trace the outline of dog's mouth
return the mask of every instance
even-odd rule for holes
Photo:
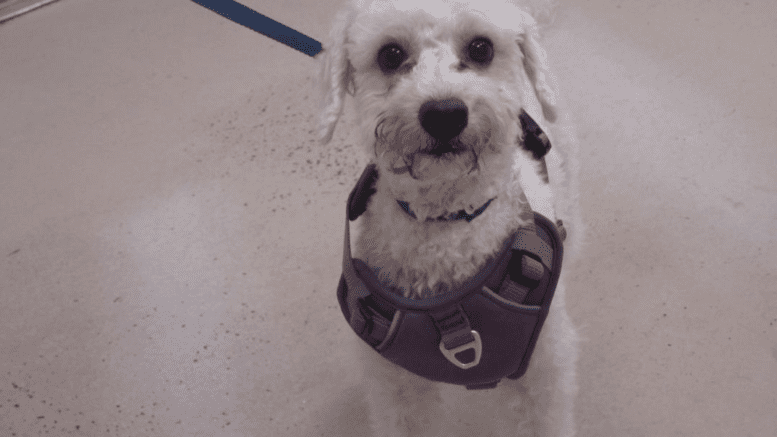
[[[425,130],[414,120],[409,120],[402,114],[381,117],[375,128],[375,152],[377,159],[383,161],[386,169],[397,175],[408,174],[412,179],[420,181],[448,181],[469,175],[479,170],[479,157],[484,151],[493,149],[493,142],[497,132],[491,121],[492,117],[480,115],[482,111],[471,112],[468,126],[451,138],[440,135],[436,138]]]
[[[430,150],[425,152],[421,152],[432,156],[439,157],[446,154],[451,153],[455,153],[457,150],[449,143],[444,143],[434,147]]]
[[[466,152],[469,148],[464,145],[459,139],[459,136],[448,141],[443,142],[435,140],[431,142],[430,146],[419,151],[419,153],[428,155],[439,158],[449,154],[452,156]]]
[[[408,173],[410,177],[417,180],[446,179],[456,179],[478,170],[478,158],[476,152],[469,148],[459,148],[449,144],[442,144],[429,150],[421,150],[417,152],[396,157],[390,169],[394,174],[401,174]]]

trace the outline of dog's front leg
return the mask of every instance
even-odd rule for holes
[[[441,413],[439,392],[436,383],[417,376],[397,366],[385,359],[360,340],[356,340],[360,343],[360,357],[363,364],[363,376],[366,398],[370,413],[370,423],[373,437],[437,436]]]
[[[528,385],[534,402],[535,412],[533,416],[538,418],[537,429],[537,437],[574,437],[576,433],[574,417],[574,403],[578,388],[576,380],[576,367],[579,338],[565,307],[565,289],[562,277],[556,289],[554,300],[539,339],[529,368],[524,376]]]

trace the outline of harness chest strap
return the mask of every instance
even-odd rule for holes
[[[387,290],[379,281],[375,272],[360,259],[353,259],[351,254],[349,222],[361,215],[366,205],[362,196],[369,198],[376,173],[368,167],[349,197],[343,248],[343,272],[338,289],[338,299],[345,318],[358,335],[386,358],[412,372],[433,380],[465,385],[469,388],[487,388],[495,386],[502,377],[517,378],[524,373],[549,307],[561,267],[563,228],[555,226],[544,217],[535,213],[536,226],[520,228],[481,272],[458,289],[433,298],[417,299],[406,298],[394,290]],[[513,345],[503,347],[496,344]]]
[[[524,254],[520,258],[520,264],[514,266],[519,268],[523,281],[514,281],[507,275],[496,288],[499,295],[511,301],[520,303],[526,301],[527,296],[534,286],[540,281],[544,274],[545,266],[552,266],[553,250],[543,241],[534,235],[533,225],[519,230],[513,237],[511,246],[504,247],[496,257],[480,272],[482,277],[483,272],[500,277],[504,275],[504,271],[511,259],[506,252],[510,249],[517,251],[529,251],[534,253],[539,257],[540,261]],[[342,278],[348,287],[349,301],[353,302],[348,308],[354,308],[359,299],[369,298],[373,296],[367,285],[362,279],[372,273],[367,265],[361,260],[352,258],[350,243],[350,231],[349,220],[346,218],[344,241]],[[386,335],[379,335],[390,328],[390,320],[381,323],[380,319],[387,319],[377,312],[377,331],[375,337],[381,339]],[[352,326],[361,326],[366,322],[359,312],[352,312],[350,321]],[[439,313],[429,312],[435,320],[440,320],[439,324],[443,325],[448,313],[444,312]],[[563,241],[565,233],[560,230],[559,234]],[[360,278],[357,270],[363,273]],[[482,282],[495,282],[491,280]]]

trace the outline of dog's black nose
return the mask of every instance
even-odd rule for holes
[[[425,131],[434,138],[441,142],[446,142],[460,134],[467,125],[468,119],[468,110],[466,104],[459,99],[451,98],[452,99],[435,100],[431,100],[422,104],[419,110],[418,116],[421,124]]]

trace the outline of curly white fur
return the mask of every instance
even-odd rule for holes
[[[542,3],[481,0],[462,2],[439,0],[357,0],[338,16],[322,56],[321,83],[324,96],[319,133],[324,143],[330,141],[348,93],[356,99],[362,145],[380,172],[374,196],[356,225],[354,254],[380,273],[382,280],[404,289],[406,295],[418,297],[440,293],[474,275],[517,227],[527,224],[527,211],[536,210],[552,220],[563,219],[569,234],[565,247],[567,253],[580,243],[580,220],[577,212],[575,142],[567,116],[560,111],[556,87],[540,42],[536,16],[549,16]],[[499,389],[480,393],[450,392],[392,365],[370,350],[364,355],[374,373],[367,376],[373,426],[376,435],[420,435],[423,429],[432,435],[450,435],[441,418],[470,398],[495,405],[494,411],[508,410],[502,418],[487,418],[488,429],[499,435],[541,435],[570,436],[574,434],[572,403],[576,389],[574,366],[577,354],[577,335],[565,309],[564,286],[560,281],[550,313],[527,374],[517,382],[502,383]],[[433,141],[419,121],[419,108],[427,101],[454,98],[466,104],[469,116],[466,126],[451,143],[458,152],[440,155],[428,152]],[[520,146],[523,133],[518,116],[522,109],[531,114],[549,137],[553,146],[545,159],[550,184],[543,180],[541,164]],[[493,60],[485,66],[466,63],[466,45],[479,36],[493,43]],[[380,49],[391,43],[399,45],[407,55],[401,69],[391,73],[382,71],[377,61]],[[432,220],[460,210],[470,213],[493,198],[491,205],[472,222]],[[399,207],[396,200],[406,201],[416,217],[412,217]],[[441,393],[453,394],[441,403]],[[478,406],[490,415],[491,407]]]

